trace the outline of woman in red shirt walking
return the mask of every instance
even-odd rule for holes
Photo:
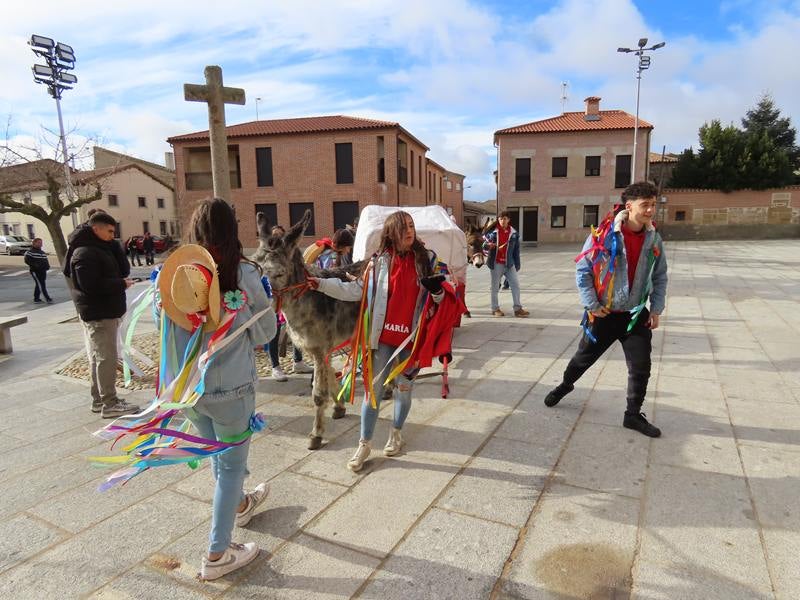
[[[370,343],[373,379],[375,393],[372,402],[366,393],[362,407],[361,432],[359,446],[347,465],[350,470],[359,472],[371,451],[371,442],[377,420],[386,378],[396,365],[410,356],[416,330],[427,297],[430,293],[434,302],[439,303],[445,295],[442,286],[444,265],[437,262],[435,254],[418,239],[411,214],[399,210],[387,217],[382,231],[379,250],[366,265],[371,271],[366,278],[370,287]],[[410,410],[413,380],[418,370],[412,368],[398,374],[394,391],[394,413],[392,430],[383,451],[385,456],[393,456],[399,453],[403,445],[401,430]],[[347,283],[335,278],[317,279],[319,291],[338,299],[356,301],[361,299],[365,277]]]

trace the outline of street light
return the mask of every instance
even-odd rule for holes
[[[262,99],[261,97],[257,97],[255,98],[256,118],[257,122],[259,119],[258,105],[259,103]]]
[[[28,43],[35,55],[43,59],[46,65],[34,64],[32,68],[34,82],[46,85],[49,93],[56,102],[59,125],[61,148],[63,153],[66,191],[68,200],[71,204],[73,198],[67,148],[60,102],[61,97],[64,90],[70,90],[77,82],[77,77],[69,71],[75,68],[75,55],[72,47],[60,42],[56,43],[53,39],[38,35],[32,35]],[[77,226],[77,215],[72,211],[73,226]]]
[[[634,183],[635,177],[636,158],[638,138],[639,110],[640,92],[641,76],[642,72],[650,67],[651,58],[644,53],[656,50],[665,46],[665,42],[661,42],[650,47],[646,47],[648,40],[647,38],[640,38],[637,44],[638,48],[634,49],[620,47],[616,50],[621,53],[633,53],[639,57],[637,65],[636,77],[637,81],[636,108],[634,134],[633,153],[631,171],[631,183]]]

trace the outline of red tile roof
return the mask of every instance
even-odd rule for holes
[[[649,152],[649,162],[654,163],[662,163],[662,157],[661,153]],[[672,163],[677,162],[679,158],[678,155],[671,153],[666,153],[664,156],[663,162],[668,163]]]
[[[544,133],[605,130],[634,129],[635,117],[624,111],[618,110],[603,110],[599,112],[600,120],[588,121],[584,119],[585,112],[567,112],[559,116],[520,125],[496,131],[494,136],[506,134]],[[639,128],[646,129],[652,129],[653,125],[639,118]]]
[[[396,122],[392,122],[348,116],[336,115],[332,116],[306,117],[289,119],[261,120],[227,126],[226,130],[228,138],[289,134],[300,134],[341,131],[398,128],[429,151],[428,147],[404,129]],[[209,138],[208,130],[196,132],[167,138],[168,143],[191,141],[203,141]]]

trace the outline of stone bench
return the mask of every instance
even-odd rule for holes
[[[14,317],[0,317],[0,354],[9,354],[13,352],[11,334],[11,328],[15,326],[27,323],[28,319],[27,316],[16,316]]]

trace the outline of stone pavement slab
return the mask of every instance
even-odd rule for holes
[[[15,331],[15,353],[0,364],[0,590],[9,598],[460,598],[559,599],[630,597],[644,600],[690,598],[793,600],[800,585],[800,513],[796,510],[800,476],[800,353],[796,349],[800,326],[800,240],[752,243],[702,242],[667,243],[671,282],[666,313],[653,337],[653,367],[645,411],[664,431],[661,439],[651,440],[621,427],[627,370],[620,348],[611,348],[555,408],[544,407],[543,398],[558,382],[580,336],[572,245],[522,249],[521,289],[530,318],[493,318],[488,308],[489,271],[469,269],[467,301],[473,314],[455,334],[450,397],[442,400],[439,374],[417,381],[402,454],[388,459],[381,452],[391,424],[393,402],[382,403],[371,459],[358,475],[345,468],[359,437],[359,405],[349,406],[346,419],[326,421],[325,447],[313,453],[306,448],[313,410],[308,375],[257,383],[257,405],[270,423],[251,443],[248,486],[267,480],[271,493],[246,529],[234,532],[235,541],[255,541],[263,551],[252,565],[212,583],[195,579],[209,534],[213,485],[210,468],[171,467],[148,473],[117,490],[95,491],[104,474],[86,460],[109,449],[90,433],[106,423],[89,412],[88,384],[53,374],[59,366],[83,350],[82,332],[68,304],[42,307]],[[126,394],[133,401],[148,403],[152,390]]]

